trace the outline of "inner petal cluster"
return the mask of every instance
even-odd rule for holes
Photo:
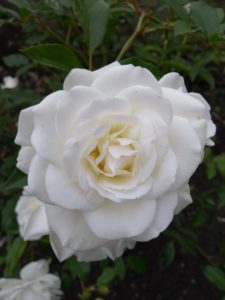
[[[96,175],[100,175],[105,176],[109,178],[116,177],[131,177],[135,176],[135,163],[140,152],[140,145],[139,140],[140,134],[138,126],[128,124],[121,122],[116,122],[107,126],[107,130],[97,139],[85,157],[89,165]]]

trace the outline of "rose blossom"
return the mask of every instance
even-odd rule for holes
[[[13,89],[17,87],[19,83],[19,82],[18,78],[9,76],[7,76],[3,78],[3,84],[1,86],[2,89]]]
[[[25,188],[23,195],[19,199],[16,206],[15,210],[17,214],[17,221],[19,225],[19,229],[20,233],[24,240],[38,240],[43,236],[49,233],[48,224],[44,206],[42,202],[33,196],[29,196],[29,192]]]
[[[108,256],[114,258],[121,255],[125,248],[132,248],[137,241],[147,241],[156,237],[168,227],[174,215],[192,202],[188,183],[190,178],[202,160],[205,145],[212,145],[211,137],[215,134],[215,126],[210,119],[210,107],[201,95],[187,92],[183,78],[177,73],[168,73],[158,81],[147,69],[130,65],[123,65],[115,62],[93,72],[83,69],[73,69],[65,79],[63,91],[53,92],[40,103],[24,110],[20,113],[16,143],[21,145],[17,166],[28,175],[28,185],[32,194],[45,204],[49,227],[51,244],[58,258],[63,260],[75,254],[79,260],[99,260]]]
[[[57,300],[61,299],[62,293],[60,289],[61,283],[59,278],[55,275],[48,273],[49,269],[48,261],[44,260],[40,260],[38,261],[32,262],[23,267],[20,273],[20,279],[8,279],[4,278],[0,279],[0,300],[25,300],[29,299],[36,300]]]

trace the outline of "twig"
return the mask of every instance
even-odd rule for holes
[[[121,59],[124,55],[129,49],[136,38],[143,30],[143,22],[145,18],[146,14],[145,12],[142,12],[140,16],[136,27],[133,33],[128,39],[123,46],[121,50],[116,59],[118,60],[122,60]]]

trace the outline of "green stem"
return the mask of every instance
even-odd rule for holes
[[[142,13],[139,18],[138,22],[135,29],[133,33],[128,39],[123,46],[121,50],[116,59],[117,60],[121,60],[121,59],[124,55],[130,48],[132,44],[138,35],[142,32],[143,28],[143,24],[146,14],[147,13],[143,12]]]
[[[91,47],[89,48],[88,59],[88,65],[90,72],[92,70],[93,66],[93,53]]]
[[[68,45],[70,45],[70,39],[72,30],[72,26],[70,25],[68,28],[66,36],[66,41],[64,42]]]

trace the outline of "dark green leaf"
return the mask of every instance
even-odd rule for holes
[[[16,269],[21,258],[24,252],[26,247],[26,243],[19,237],[17,237],[13,242],[12,244],[8,245],[7,250],[6,262],[6,266],[4,276],[9,277],[14,277],[15,275]]]
[[[171,241],[169,242],[167,242],[163,247],[160,254],[160,258],[159,262],[161,267],[165,268],[169,266],[173,261],[175,257],[175,246],[173,242]]]
[[[131,255],[127,257],[126,262],[128,267],[137,273],[143,273],[147,271],[147,268],[145,262],[139,257],[135,255]]]
[[[4,7],[1,5],[0,6],[0,13],[4,15],[8,15],[14,17],[14,18],[18,18],[20,17],[19,15],[15,10]]]
[[[17,67],[22,66],[28,64],[28,59],[23,55],[19,53],[18,54],[14,54],[4,57],[3,56],[3,60],[6,65],[10,67]]]
[[[116,259],[115,262],[115,272],[118,277],[122,280],[124,279],[126,271],[126,266],[122,257],[120,257]]]
[[[24,174],[17,169],[15,169],[9,177],[7,181],[0,186],[0,191],[3,192],[11,191],[20,189],[25,186],[26,182],[26,176],[24,176]]]
[[[82,280],[86,279],[85,278],[88,274],[90,270],[90,263],[83,262],[79,262],[73,257],[69,259],[64,263],[64,270],[68,270],[71,273],[72,277],[76,277],[76,276]]]
[[[30,5],[28,0],[18,0],[20,1],[16,0],[9,0],[7,1],[15,5],[20,8],[28,8]]]
[[[221,268],[215,266],[207,265],[208,266],[204,267],[203,272],[207,279],[219,289],[223,291],[225,291],[225,275],[224,271],[220,269]]]
[[[106,285],[110,283],[115,277],[116,273],[115,274],[115,270],[116,269],[112,268],[109,267],[104,269],[102,274],[98,277],[97,282],[98,285]]]
[[[185,10],[184,5],[184,1],[180,0],[164,0],[164,2],[166,2],[168,6],[172,8],[182,20],[187,21],[188,21],[188,16]]]
[[[76,55],[69,49],[59,44],[41,44],[43,45],[34,46],[29,48],[23,49],[22,50],[23,53],[31,58],[37,62],[41,64],[57,68],[65,71],[69,71],[73,68],[78,67],[82,66],[81,65]]]
[[[215,156],[215,161],[218,169],[221,175],[225,178],[225,153],[224,153],[220,155],[219,154],[216,158]]]
[[[187,23],[181,20],[177,20],[179,21],[175,21],[174,24],[174,35],[176,36],[185,34],[191,32],[192,30],[187,24]]]
[[[77,17],[84,32],[85,39],[91,51],[91,52],[100,45],[104,37],[106,31],[109,15],[109,5],[103,0],[74,0],[74,7],[75,13]]]
[[[191,3],[191,15],[193,19],[196,24],[204,33],[208,38],[213,35],[217,33],[219,34],[221,21],[223,20],[223,13],[220,8],[219,10],[203,2],[195,2]]]

